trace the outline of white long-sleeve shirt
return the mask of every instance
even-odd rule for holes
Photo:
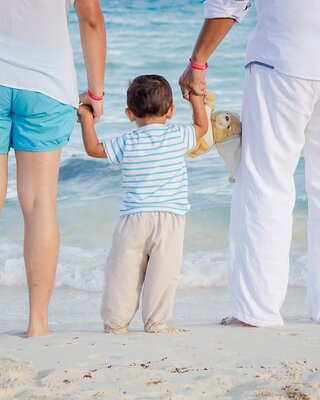
[[[205,18],[233,18],[240,22],[244,19],[252,5],[256,5],[257,15],[257,24],[249,39],[246,58],[246,65],[253,63],[258,63],[277,70],[285,74],[306,79],[320,80],[320,0],[236,0],[205,0],[204,9]]]
[[[61,102],[77,107],[79,102],[73,55],[68,29],[68,14],[70,3],[72,6],[75,0],[0,0],[0,85],[16,88],[40,92]]]

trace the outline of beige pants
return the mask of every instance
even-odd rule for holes
[[[142,315],[146,332],[158,332],[166,329],[168,320],[172,314],[173,303],[182,261],[185,224],[185,217],[166,212],[147,212],[133,214],[125,217],[120,220],[113,234],[111,249],[108,256],[105,274],[105,282],[101,308],[101,314],[106,332],[125,333],[139,306],[139,302],[143,284],[142,303]]]

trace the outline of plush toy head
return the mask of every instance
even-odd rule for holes
[[[239,116],[237,114],[225,111],[219,111],[212,114],[211,116],[212,132],[215,143],[219,143],[241,134],[241,124]]]

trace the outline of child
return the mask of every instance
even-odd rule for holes
[[[171,118],[174,112],[171,87],[165,78],[157,75],[143,75],[134,79],[128,89],[126,115],[137,127],[130,132],[102,143],[98,141],[94,127],[92,111],[86,106],[81,106],[78,113],[81,124],[85,149],[88,155],[99,158],[108,158],[110,163],[122,163],[124,197],[120,213],[121,218],[113,234],[111,249],[108,256],[105,274],[105,283],[101,307],[101,314],[106,332],[126,333],[129,325],[139,307],[140,295],[144,284],[142,296],[142,312],[145,332],[173,332],[167,325],[167,321],[171,317],[175,293],[182,260],[185,223],[185,215],[190,206],[188,200],[188,180],[184,157],[186,152],[195,146],[196,138],[202,137],[206,132],[208,126],[203,97],[190,95],[190,101],[194,116],[194,124],[187,126],[166,125],[166,121]]]

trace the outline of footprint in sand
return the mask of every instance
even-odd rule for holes
[[[290,331],[280,331],[278,332],[274,332],[270,335],[273,336],[283,337],[292,336],[297,336],[302,332]]]

